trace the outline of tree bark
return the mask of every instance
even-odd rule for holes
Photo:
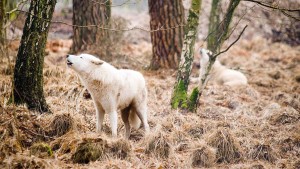
[[[5,0],[0,0],[0,44],[2,48],[4,45],[5,38],[6,32],[4,26],[6,21],[5,12]]]
[[[177,76],[177,80],[174,89],[171,104],[173,109],[174,108],[184,108],[182,109],[188,108],[188,105],[189,101],[187,97],[187,93],[189,81],[189,77],[191,72],[193,59],[194,59],[194,46],[196,38],[198,25],[199,25],[199,17],[201,6],[201,0],[192,0],[191,4],[192,4],[190,11],[189,9],[189,14],[186,28],[185,30],[183,47],[179,66]]]
[[[105,27],[108,25],[111,15],[111,1],[109,0],[86,1],[83,0],[73,0],[73,24],[82,26],[91,25],[96,25],[99,27]],[[107,38],[108,32],[107,30],[100,29],[94,26],[95,27],[73,27],[73,42],[72,51],[76,53],[82,51],[89,49],[90,45],[95,45],[96,41],[101,43],[96,45],[101,45],[102,39]]]
[[[214,22],[212,23],[216,29],[215,39],[214,37],[212,43],[213,45],[211,50],[214,54],[219,51],[221,47],[228,35],[228,33],[230,29],[230,24],[232,20],[234,12],[236,8],[240,2],[240,0],[230,0],[230,2],[227,9],[223,19],[220,23],[216,22]]]
[[[220,52],[219,51],[223,43],[228,37],[228,33],[230,28],[230,24],[232,20],[234,12],[238,5],[240,1],[241,0],[231,0],[228,7],[223,19],[222,22],[219,23],[217,27],[215,24],[216,29],[216,33],[214,36],[212,43],[211,50],[214,51],[212,56],[209,59],[209,63],[205,69],[205,72],[202,78],[201,76],[198,88],[198,96],[196,99],[196,104],[195,110],[198,106],[199,100],[203,92],[208,80],[207,78],[209,74],[211,69],[217,58],[216,52]],[[216,22],[213,23],[216,24]]]
[[[175,69],[178,68],[182,47],[184,31],[184,27],[179,25],[184,25],[184,10],[182,0],[175,0],[171,1],[161,0],[148,0],[149,7],[150,21],[150,26],[151,30],[164,29],[168,28],[177,27],[177,28],[165,30],[166,31],[159,31],[151,32],[151,37],[153,57],[152,58],[150,67],[151,69],[166,68],[171,68]]]
[[[25,103],[29,109],[34,110],[41,112],[50,112],[48,105],[46,103],[43,92],[43,65],[45,52],[45,48],[47,37],[49,30],[50,24],[49,20],[51,20],[55,6],[57,0],[31,0],[30,6],[26,21],[23,30],[23,34],[21,40],[20,46],[18,52],[14,72],[13,90],[12,101],[16,104],[21,104]]]
[[[216,44],[215,44],[218,38],[218,28],[220,24],[220,12],[221,8],[220,3],[221,5],[220,0],[213,0],[212,2],[210,14],[209,21],[209,33],[207,41],[207,49],[213,52],[214,53],[216,53],[220,51],[220,47],[218,47],[215,49]]]

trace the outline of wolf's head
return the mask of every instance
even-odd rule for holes
[[[212,54],[212,52],[206,49],[202,48],[200,51],[201,56],[200,63],[200,67],[207,65],[209,61],[210,57]]]
[[[68,55],[66,56],[67,60],[67,65],[78,73],[80,74],[84,73],[88,73],[93,70],[95,69],[104,63],[105,62],[101,60],[96,57],[89,54],[81,54],[77,56],[75,55]]]

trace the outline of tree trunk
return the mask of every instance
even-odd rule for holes
[[[1,49],[4,45],[5,38],[6,32],[4,26],[6,21],[5,12],[5,0],[0,0],[0,41]]]
[[[111,16],[111,1],[109,0],[86,1],[83,0],[73,0],[73,24],[82,26],[91,25],[96,25],[99,27],[107,27],[108,23]],[[96,42],[102,42],[101,38],[107,38],[108,31],[106,30],[100,29],[95,26],[91,27],[73,27],[73,44],[72,48],[73,52],[78,52],[86,50],[92,45],[95,45]],[[96,45],[101,45],[100,43]]]
[[[238,5],[240,1],[241,0],[231,0],[228,7],[223,19],[221,23],[219,23],[217,27],[216,25],[213,27],[216,27],[216,33],[211,44],[214,44],[211,46],[211,50],[214,51],[212,56],[209,59],[209,63],[205,69],[206,70],[202,78],[201,76],[200,79],[198,90],[198,97],[195,99],[197,100],[196,103],[195,110],[198,106],[199,100],[202,94],[207,83],[207,78],[211,69],[217,58],[217,56],[215,52],[219,52],[220,49],[223,43],[228,37],[228,33],[230,28],[230,24],[232,20],[234,12]],[[213,23],[216,24],[216,22]]]
[[[184,27],[179,25],[184,25],[184,10],[182,0],[175,0],[171,1],[161,0],[148,0],[149,7],[150,21],[150,26],[151,30],[164,29],[175,27],[177,28],[165,30],[166,31],[157,31],[151,32],[151,41],[153,46],[152,49],[153,55],[150,67],[153,69],[157,69],[161,67],[166,68],[174,68],[174,69],[178,68],[179,61],[181,53],[183,40],[184,31]]]
[[[211,45],[211,50],[214,54],[219,51],[222,45],[227,38],[230,27],[229,27],[233,17],[234,12],[240,1],[241,0],[230,0],[230,2],[223,19],[220,23],[214,21],[211,23],[210,23],[216,30],[216,34],[214,34],[213,42],[210,42],[214,45],[212,47]],[[210,31],[212,31],[211,29]]]
[[[192,4],[190,11],[189,9],[189,14],[187,24],[185,31],[183,47],[179,66],[178,70],[177,79],[174,89],[171,104],[173,109],[174,108],[184,108],[182,109],[188,108],[189,101],[187,97],[187,93],[189,81],[189,77],[191,72],[193,59],[194,57],[194,46],[196,38],[198,25],[199,25],[199,17],[201,6],[201,0],[192,0],[191,4]]]
[[[207,49],[213,52],[214,53],[216,53],[220,51],[220,47],[218,47],[215,51],[216,42],[218,38],[218,29],[220,22],[220,15],[221,5],[220,0],[213,0],[212,3],[209,20],[209,33],[207,41]]]
[[[21,104],[26,103],[29,109],[34,110],[41,112],[50,112],[48,105],[46,103],[43,92],[43,66],[45,51],[45,47],[50,25],[49,21],[52,17],[56,2],[56,0],[32,0],[30,6],[29,11],[23,30],[23,34],[21,40],[20,46],[18,51],[17,58],[14,71],[14,78],[13,85],[14,89],[12,97],[12,101],[17,104]]]

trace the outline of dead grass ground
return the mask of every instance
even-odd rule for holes
[[[143,69],[149,62],[151,50],[151,45],[145,41],[141,45],[133,44],[127,44],[121,50],[124,56],[110,62],[115,66],[135,69],[141,71],[146,78],[149,96],[148,106],[149,121],[151,128],[151,134],[143,138],[143,129],[133,131],[129,141],[122,138],[125,132],[123,123],[119,119],[118,138],[114,140],[110,138],[110,128],[106,117],[104,130],[101,135],[95,133],[95,120],[92,100],[82,97],[83,89],[76,74],[67,68],[64,59],[71,44],[70,40],[56,41],[49,41],[45,59],[44,78],[44,88],[46,99],[54,113],[42,115],[28,111],[24,106],[14,107],[7,104],[11,88],[12,71],[9,71],[8,61],[6,57],[0,60],[0,73],[1,79],[0,94],[0,164],[1,168],[184,168],[199,167],[224,168],[296,168],[300,168],[300,87],[299,83],[300,67],[300,48],[277,43],[271,43],[264,39],[256,38],[250,41],[242,41],[219,59],[227,66],[242,71],[249,79],[249,86],[234,89],[224,86],[218,86],[209,83],[201,100],[200,109],[195,113],[171,110],[169,103],[175,78],[177,72],[170,70],[148,71]],[[12,64],[16,54],[13,47],[10,56]]]

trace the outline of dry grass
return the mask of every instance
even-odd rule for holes
[[[147,138],[148,143],[147,144],[147,148],[146,146],[145,153],[148,154],[152,154],[156,157],[164,158],[168,158],[170,154],[171,150],[171,147],[170,142],[167,137],[167,136],[161,133],[157,133],[149,138]]]
[[[251,158],[257,160],[257,159],[261,160],[265,160],[270,162],[273,163],[274,163],[276,159],[275,154],[273,150],[270,146],[270,145],[263,144],[259,144],[254,146],[252,151],[251,154]]]
[[[238,162],[242,156],[241,149],[240,151],[240,146],[237,141],[235,137],[226,129],[222,128],[220,128],[211,135],[209,136],[207,141],[209,145],[210,145],[215,148],[216,148],[216,154],[217,162],[220,163],[229,163]]]
[[[52,121],[49,126],[49,131],[47,132],[49,136],[61,136],[65,134],[69,131],[74,128],[75,124],[74,119],[69,115],[71,114],[57,114],[59,115],[55,115]]]
[[[197,145],[197,149],[193,151],[191,156],[192,162],[192,166],[195,167],[212,167],[216,162],[216,150],[211,147],[207,145],[202,143],[203,144]]]
[[[300,48],[279,44],[272,44],[265,40],[260,38],[249,41],[242,41],[219,59],[229,67],[240,69],[249,78],[249,86],[234,89],[224,86],[219,86],[209,83],[200,101],[200,108],[196,113],[184,112],[177,110],[171,110],[169,105],[173,86],[176,76],[176,72],[171,70],[149,71],[142,70],[149,62],[149,53],[151,46],[147,41],[140,44],[126,44],[120,51],[126,56],[113,60],[112,64],[119,67],[136,69],[143,73],[147,82],[149,96],[148,103],[149,122],[151,130],[150,135],[144,136],[143,129],[133,130],[129,140],[124,139],[124,125],[120,117],[118,121],[118,139],[109,138],[111,134],[107,115],[104,121],[104,131],[100,134],[95,133],[95,112],[93,103],[91,99],[82,97],[83,87],[75,73],[65,66],[64,56],[68,53],[68,40],[63,43],[51,42],[55,49],[48,49],[48,54],[45,58],[44,79],[44,93],[53,113],[41,115],[35,112],[29,112],[25,106],[15,107],[7,104],[11,89],[12,74],[8,67],[8,61],[5,57],[0,59],[0,74],[1,78],[0,91],[0,168],[7,168],[141,168],[189,168],[193,167],[265,169],[270,168],[300,168],[300,151],[299,96],[300,90],[299,83],[294,77],[300,73],[296,63],[299,63]],[[45,151],[41,143],[48,145],[54,154],[50,157]],[[10,52],[10,61],[14,60],[17,52]],[[38,153],[33,152],[37,146]]]

